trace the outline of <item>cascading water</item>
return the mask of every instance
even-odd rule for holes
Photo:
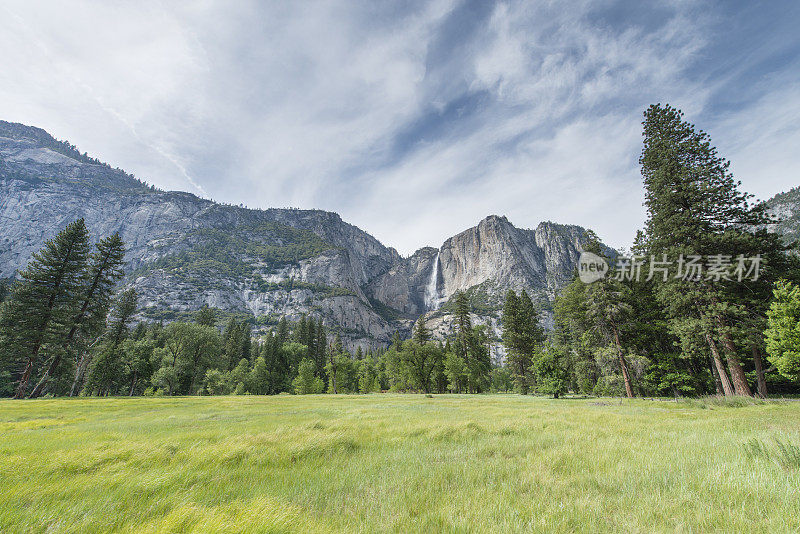
[[[440,296],[438,288],[439,258],[439,252],[437,251],[431,274],[425,291],[424,302],[427,310],[434,310],[438,309],[440,302]]]

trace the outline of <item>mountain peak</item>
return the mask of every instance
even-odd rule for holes
[[[502,216],[493,214],[486,216],[481,222],[480,220],[479,226],[484,225],[492,225],[507,224],[511,224],[506,216]]]
[[[18,123],[11,122],[0,120],[0,137],[4,137],[12,139],[27,139],[32,141],[45,140],[54,141],[54,138],[43,129]]]

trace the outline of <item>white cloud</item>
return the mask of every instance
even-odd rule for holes
[[[37,125],[97,156],[161,187],[187,190],[229,202],[261,207],[293,205],[331,209],[405,253],[427,244],[435,245],[491,213],[506,214],[518,225],[531,227],[545,219],[590,226],[612,245],[627,246],[644,217],[638,167],[641,112],[651,102],[669,102],[685,110],[688,118],[709,129],[745,186],[764,197],[797,183],[796,122],[800,115],[796,69],[784,68],[779,86],[762,85],[760,98],[710,116],[716,97],[759,60],[756,53],[722,73],[697,72],[722,28],[705,6],[688,1],[665,7],[646,26],[616,15],[598,22],[596,10],[614,7],[614,3],[501,2],[473,26],[456,17],[483,16],[455,0],[445,0],[404,7],[324,1],[267,5],[261,2],[129,3],[78,1],[67,4],[13,0],[0,7],[0,49],[5,63],[0,72],[0,118]],[[475,97],[456,110],[450,103],[464,94]],[[771,38],[770,50],[780,49],[778,40]]]

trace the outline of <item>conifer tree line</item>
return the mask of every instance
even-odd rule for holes
[[[26,269],[19,274],[19,279],[5,293],[0,312],[0,392],[18,398],[39,396],[46,392],[65,393],[74,380],[80,359],[103,337],[107,316],[116,285],[123,275],[124,244],[118,234],[103,238],[92,247],[84,221],[80,219],[70,224],[33,256]]]
[[[797,392],[800,375],[800,293],[796,285],[800,274],[796,244],[784,245],[779,235],[767,230],[774,223],[760,203],[753,204],[729,171],[729,165],[711,145],[709,136],[684,120],[682,112],[670,106],[652,105],[644,114],[644,144],[640,161],[645,190],[646,224],[637,236],[631,253],[644,258],[713,257],[762,257],[759,279],[702,276],[685,278],[672,271],[649,281],[610,277],[586,285],[577,278],[558,295],[554,307],[555,328],[548,340],[515,365],[519,376],[544,354],[557,363],[566,377],[562,391],[607,395],[758,395]],[[584,249],[603,256],[597,236],[588,233]],[[518,358],[508,340],[511,363]],[[506,308],[518,306],[513,299],[507,299]]]
[[[339,335],[329,336],[321,319],[305,316],[294,322],[284,317],[266,334],[253,336],[251,320],[220,319],[221,311],[205,306],[196,312],[192,321],[177,321],[167,324],[137,321],[137,296],[134,288],[115,293],[123,274],[124,246],[118,234],[100,240],[93,248],[83,220],[77,220],[45,244],[11,286],[0,285],[0,395],[27,398],[43,396],[173,395],[359,393],[383,391],[482,392],[509,386],[492,373],[486,327],[472,325],[468,299],[464,293],[456,297],[456,332],[444,342],[434,342],[423,321],[415,325],[412,339],[404,341],[397,337],[388,349],[346,351]]]
[[[560,292],[553,305],[553,328],[545,332],[539,310],[526,291],[507,291],[501,317],[504,362],[491,362],[490,353],[491,334],[486,326],[473,324],[468,294],[459,291],[454,296],[451,333],[434,336],[421,316],[405,341],[396,334],[388,348],[348,351],[319,318],[304,316],[292,321],[282,317],[270,331],[254,336],[252,320],[226,319],[221,311],[206,307],[196,311],[192,320],[163,324],[137,321],[137,296],[134,289],[119,291],[125,246],[117,233],[92,243],[83,219],[73,222],[35,254],[14,282],[0,281],[0,396],[27,397],[75,395],[175,395],[357,393],[392,391],[443,393],[513,392],[561,396],[568,393],[621,396],[766,395],[798,392],[800,379],[800,266],[796,244],[786,245],[767,228],[774,223],[761,204],[753,204],[729,171],[729,165],[711,145],[709,136],[684,120],[681,112],[669,106],[653,105],[644,114],[644,144],[640,160],[648,218],[629,253],[645,258],[707,256],[761,256],[759,279],[666,276],[647,280],[606,277],[587,285],[577,277]],[[605,249],[596,235],[587,231],[582,249],[603,257]]]

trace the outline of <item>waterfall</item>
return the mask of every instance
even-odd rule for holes
[[[438,288],[439,258],[439,252],[437,251],[431,274],[425,292],[424,299],[424,303],[427,310],[434,310],[438,309],[440,302],[440,296]]]

